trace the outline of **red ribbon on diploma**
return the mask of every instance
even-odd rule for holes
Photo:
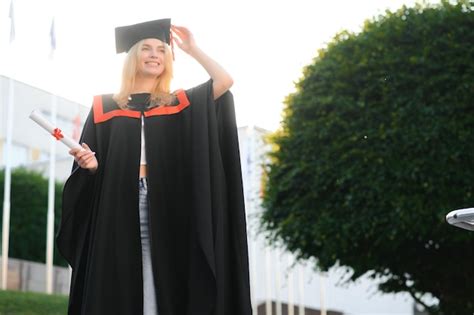
[[[53,131],[52,135],[57,139],[55,140],[59,140],[64,137],[62,133],[60,132],[62,132],[59,128],[55,128]]]

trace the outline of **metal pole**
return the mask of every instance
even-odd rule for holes
[[[272,307],[271,286],[271,260],[270,251],[267,246],[265,249],[265,280],[265,292],[266,308],[265,306],[266,311],[266,315],[272,315]]]
[[[55,171],[56,149],[56,140],[51,136],[50,143],[50,155],[48,197],[47,229],[47,237],[46,242],[47,246],[46,253],[46,291],[49,295],[53,293],[53,260],[54,238],[54,216],[55,194]],[[52,95],[51,117],[53,125],[56,125],[56,119],[57,99],[56,95]]]
[[[321,307],[320,311],[321,315],[327,315],[325,303],[325,285],[324,276],[321,272],[320,277],[320,301]]]
[[[292,254],[289,254],[288,259],[288,265],[289,269],[288,276],[288,315],[294,315],[294,294],[293,289],[294,291],[293,284],[293,272],[292,268],[293,260]]]
[[[302,265],[298,265],[298,274],[299,294],[299,315],[305,315],[305,311],[304,292],[304,270]]]
[[[281,276],[280,255],[280,250],[277,249],[275,252],[276,257],[275,261],[276,265],[275,267],[276,277],[275,285],[276,283],[276,315],[282,315],[282,305],[280,292],[281,288]]]
[[[9,96],[7,108],[7,123],[6,138],[5,171],[4,191],[3,210],[2,248],[2,289],[7,290],[8,266],[9,244],[10,220],[10,214],[11,182],[11,167],[13,120],[14,87],[14,81],[10,76],[9,81]]]

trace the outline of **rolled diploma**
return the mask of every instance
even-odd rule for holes
[[[74,148],[78,148],[82,149],[81,145],[70,137],[62,133],[62,131],[58,128],[53,125],[41,114],[39,110],[35,109],[31,113],[29,117],[39,125],[45,129],[46,130],[47,130],[50,135],[55,136],[55,130],[58,130],[62,136],[59,140],[72,149]]]

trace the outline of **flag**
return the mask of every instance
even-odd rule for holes
[[[14,11],[13,0],[11,0],[10,8],[9,13],[9,17],[11,21],[10,34],[10,43],[12,43],[14,41],[15,37],[15,28],[14,15]]]
[[[56,42],[55,27],[55,23],[54,16],[52,19],[50,31],[50,56],[52,59],[55,50],[56,48]]]
[[[9,250],[10,223],[11,203],[11,179],[12,157],[12,136],[13,132],[14,86],[14,81],[10,76],[9,81],[9,88],[7,108],[7,117],[6,121],[7,125],[6,132],[5,164],[4,181],[3,203],[2,236],[2,251],[1,256],[3,257],[2,261],[1,274],[2,281],[1,286],[3,290],[7,289],[8,270]],[[13,4],[13,0],[11,0],[9,12],[9,17],[11,21],[10,34],[10,44],[14,41],[15,37],[14,9]]]
[[[80,136],[81,132],[81,118],[79,114],[77,114],[73,121],[73,127],[72,138],[77,141],[79,141]]]
[[[54,17],[53,17],[50,30],[50,41],[51,49],[53,52],[56,48],[56,44],[55,27],[55,22]]]

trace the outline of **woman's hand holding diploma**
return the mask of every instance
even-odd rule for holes
[[[69,151],[69,154],[73,156],[75,160],[81,168],[88,169],[91,173],[95,173],[98,167],[98,162],[95,156],[95,152],[92,151],[86,143],[82,143],[82,148],[74,148]]]

